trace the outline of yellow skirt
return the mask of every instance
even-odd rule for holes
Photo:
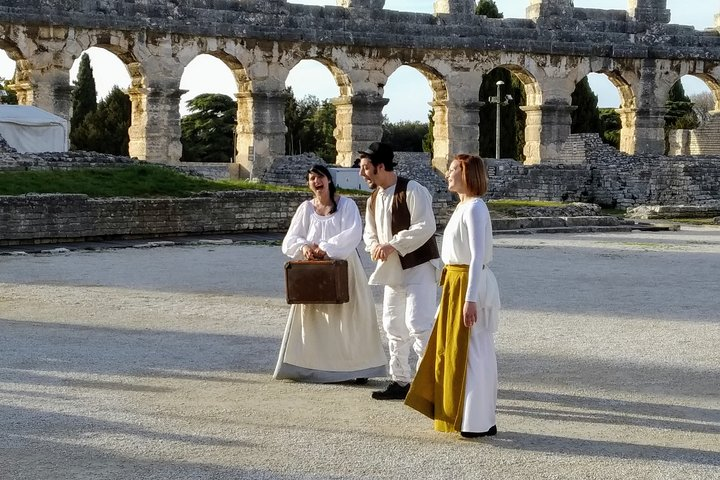
[[[463,324],[463,309],[468,283],[468,265],[445,265],[440,282],[442,290],[438,314],[428,345],[406,399],[405,404],[434,420],[434,430],[446,432],[456,432],[461,430],[462,422],[470,329]]]

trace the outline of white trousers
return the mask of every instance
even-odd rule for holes
[[[410,349],[411,345],[418,358],[418,365],[425,351],[429,337],[432,331],[436,309],[436,302],[437,286],[435,282],[415,284],[404,286],[385,286],[383,302],[383,326],[388,339],[388,344],[390,357],[389,368],[390,375],[393,380],[402,383],[411,383],[414,374],[409,364]]]
[[[471,432],[486,432],[496,424],[497,378],[497,364],[493,332],[476,327],[471,327],[470,332],[467,365],[464,406],[463,412],[462,431]]]

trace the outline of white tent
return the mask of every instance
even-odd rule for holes
[[[69,133],[68,120],[33,106],[7,105],[0,105],[0,134],[7,142],[11,146],[21,153],[54,152],[63,152],[68,150],[68,139]]]

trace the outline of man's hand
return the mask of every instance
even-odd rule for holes
[[[375,261],[379,260],[386,261],[392,253],[396,251],[396,249],[392,245],[388,244],[377,244],[372,250],[371,255],[371,259]]]

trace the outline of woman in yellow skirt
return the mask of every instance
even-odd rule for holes
[[[434,420],[434,429],[445,432],[460,432],[463,437],[471,438],[495,435],[497,431],[495,417],[497,393],[497,367],[494,338],[498,326],[500,305],[499,292],[495,277],[488,267],[492,259],[492,227],[488,209],[481,197],[487,190],[488,180],[485,162],[478,156],[460,154],[454,158],[446,175],[449,190],[458,194],[461,199],[444,231],[441,256],[445,266],[441,280],[442,292],[435,325],[425,353],[406,399],[405,404]]]

